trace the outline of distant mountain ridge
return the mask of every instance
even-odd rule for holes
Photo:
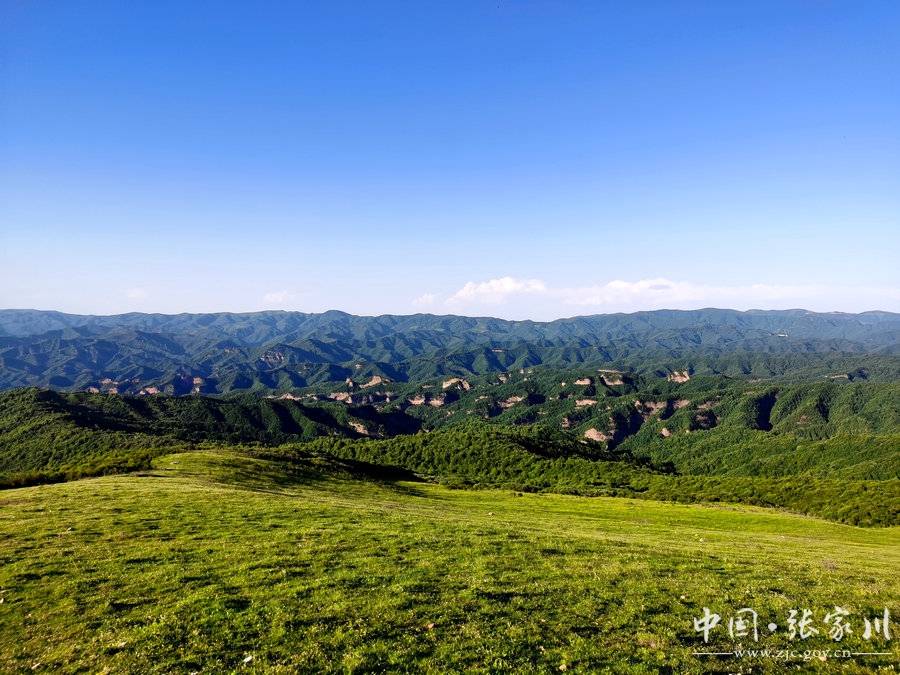
[[[79,315],[37,310],[0,310],[0,388],[31,386],[138,393],[225,393],[233,391],[283,391],[353,377],[381,375],[400,381],[415,381],[437,376],[482,374],[535,366],[602,365],[662,375],[675,370],[763,377],[845,374],[894,380],[900,372],[900,314],[879,311],[855,314],[784,311],[703,309],[690,311],[670,310],[588,316],[544,322],[503,320],[495,318],[421,314],[364,317],[333,311],[317,314],[277,311],[251,313]]]

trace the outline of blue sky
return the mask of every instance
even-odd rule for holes
[[[667,307],[803,308],[850,311],[900,308],[900,4],[893,2],[698,2],[210,3],[32,2],[9,0],[0,10],[0,305],[98,313],[334,308],[366,314],[424,311],[544,319],[570,315]]]

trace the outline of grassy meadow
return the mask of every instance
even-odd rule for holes
[[[455,489],[427,483],[366,478],[323,460],[285,462],[222,450],[171,454],[156,458],[146,472],[0,491],[0,672],[318,672],[411,671],[672,673],[815,671],[867,672],[896,668],[900,651],[896,641],[862,640],[862,617],[878,617],[886,606],[900,616],[900,528],[864,529],[752,506],[675,504],[631,499]],[[737,644],[747,648],[888,651],[889,655],[834,658],[713,657],[692,655],[693,651],[733,651]],[[783,628],[772,634],[764,628],[771,620],[782,626],[790,609],[813,609],[821,635],[790,643]],[[760,643],[730,640],[725,628],[729,615],[746,606],[760,612]],[[828,638],[820,620],[836,604],[849,610],[853,633],[838,644]],[[691,624],[705,606],[724,617],[706,645]]]

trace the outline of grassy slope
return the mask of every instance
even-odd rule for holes
[[[630,461],[605,461],[616,457],[600,448],[582,445],[574,451],[564,444],[554,445],[551,441],[530,436],[527,429],[505,428],[474,424],[383,440],[322,438],[306,444],[272,449],[271,454],[289,457],[294,451],[323,453],[331,456],[389,466],[400,466],[424,476],[431,476],[446,484],[460,486],[501,487],[525,491],[545,491],[594,496],[619,496],[691,502],[738,502],[760,506],[775,506],[854,525],[887,526],[900,523],[900,479],[871,481],[789,475],[772,478],[763,476],[683,476],[655,473]]]
[[[700,646],[690,624],[706,605],[723,614],[744,606],[756,607],[765,621],[781,621],[790,608],[810,607],[820,617],[835,604],[848,608],[856,621],[889,605],[897,614],[899,597],[900,530],[865,530],[750,507],[690,506],[641,501],[457,490],[419,483],[383,483],[349,480],[343,471],[309,465],[288,470],[283,463],[218,453],[186,453],[158,458],[148,475],[111,477],[0,492],[0,671],[47,669],[132,672],[351,670],[415,668],[443,672],[449,669],[555,671],[564,663],[570,671],[649,672],[722,672],[752,665],[749,661],[702,662],[689,653]],[[893,641],[893,656],[849,661],[847,673],[897,662],[900,650]],[[858,628],[846,646],[863,652],[886,645],[860,641]],[[793,645],[798,649],[834,647],[826,638]],[[764,647],[787,646],[780,636],[762,639]],[[803,667],[830,668],[836,664],[815,661]],[[733,645],[720,639],[713,646],[728,649]]]

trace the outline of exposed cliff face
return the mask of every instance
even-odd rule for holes
[[[371,435],[369,431],[361,422],[354,421],[350,421],[349,426],[357,433],[361,435],[367,436]]]
[[[282,351],[274,350],[269,350],[260,355],[259,362],[270,368],[273,367],[277,367],[281,365],[285,362],[285,355]]]
[[[354,403],[354,398],[352,393],[346,392],[331,392],[327,397],[331,399],[339,402],[343,402],[349,404]]]
[[[596,442],[606,442],[610,439],[608,435],[595,428],[590,428],[584,432],[583,436],[587,439]]]
[[[447,389],[452,387],[460,389],[466,391],[470,391],[471,387],[470,383],[466,380],[462,378],[451,378],[442,382],[442,389],[446,390]]]
[[[393,392],[378,392],[366,393],[358,392],[354,393],[350,392],[333,392],[327,395],[327,399],[344,403],[348,405],[370,405],[390,402],[392,400]]]
[[[689,381],[691,378],[691,373],[687,370],[683,370],[679,371],[673,371],[667,375],[667,380],[677,383],[683,383]]]
[[[278,400],[289,400],[298,401],[303,400],[304,396],[298,396],[291,393],[286,393],[277,397]]]
[[[634,406],[637,411],[645,421],[655,414],[666,409],[667,403],[664,401],[659,402],[655,401],[648,401],[634,400]]]
[[[525,400],[525,396],[512,396],[498,403],[500,408],[507,409],[518,403],[520,403]]]

